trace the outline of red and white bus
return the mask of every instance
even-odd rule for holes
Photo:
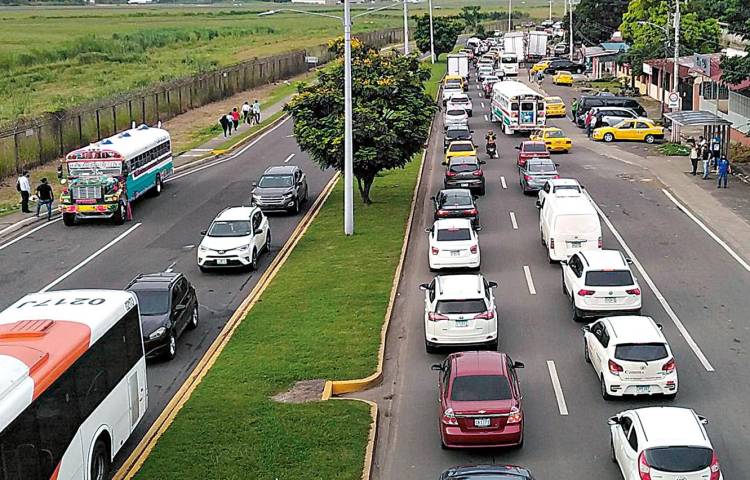
[[[103,480],[109,477],[112,460],[142,418],[148,403],[146,368],[137,298],[130,292],[107,290],[70,290],[29,294],[0,313],[0,480]]]

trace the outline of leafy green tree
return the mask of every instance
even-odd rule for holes
[[[467,27],[472,29],[476,28],[480,21],[484,16],[482,12],[480,6],[465,6],[461,8],[459,15],[464,21]]]
[[[451,52],[455,45],[459,35],[463,30],[463,25],[460,19],[456,17],[442,16],[433,16],[433,32],[435,53],[436,57],[443,53],[447,53]],[[417,47],[422,53],[430,53],[430,47],[429,14],[416,17],[416,27],[415,36]]]
[[[628,0],[582,0],[574,10],[573,20],[574,38],[578,38],[583,39],[585,43],[592,45],[596,45],[609,39],[614,32],[618,30],[628,6]]]
[[[362,199],[365,204],[372,203],[370,193],[374,181],[378,174],[385,170],[404,167],[422,147],[427,138],[435,106],[434,102],[425,92],[424,83],[431,76],[427,66],[423,66],[415,55],[406,56],[380,52],[353,40],[352,47],[353,147],[353,167]],[[340,38],[329,46],[340,58],[318,73],[318,83],[301,87],[298,93],[285,108],[294,118],[294,133],[299,144],[321,168],[333,168],[344,171],[344,91],[343,42]]]
[[[705,16],[712,17],[728,24],[728,32],[738,35],[746,40],[750,40],[750,6],[746,0],[698,0]],[[740,83],[750,77],[750,48],[745,48],[749,53],[747,57],[727,57],[722,59],[722,80],[729,83]]]

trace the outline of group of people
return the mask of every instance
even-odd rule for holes
[[[222,127],[224,137],[231,136],[233,131],[236,132],[241,121],[249,125],[253,125],[253,121],[257,126],[261,121],[261,109],[259,101],[256,99],[252,105],[246,100],[241,107],[241,111],[234,107],[231,112],[219,118],[219,123]]]
[[[717,188],[727,188],[728,176],[731,172],[731,166],[726,156],[721,154],[721,137],[717,134],[709,141],[701,135],[697,141],[693,138],[688,138],[687,143],[690,148],[690,157],[692,169],[691,174],[695,176],[697,174],[699,162],[702,161],[703,174],[702,179],[709,179],[711,168],[715,169],[717,176]]]
[[[35,189],[37,200],[36,216],[39,216],[41,208],[45,206],[47,210],[47,219],[50,220],[52,215],[52,206],[54,199],[54,194],[52,188],[49,184],[47,178],[42,178],[39,185]],[[31,198],[31,186],[30,175],[28,171],[24,170],[17,180],[16,187],[21,196],[21,209],[23,213],[33,213],[29,208],[29,202]]]
[[[594,130],[598,127],[599,118],[595,113],[594,115],[593,109],[589,109],[586,113],[584,120],[584,124],[588,137],[590,138]],[[573,110],[574,119],[578,117],[574,116],[577,114],[578,106],[574,104]],[[574,103],[578,102],[574,100]]]

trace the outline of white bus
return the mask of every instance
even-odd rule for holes
[[[148,402],[145,361],[136,295],[129,292],[108,290],[67,290],[27,295],[0,313],[0,480],[101,480],[109,478],[112,461],[143,416]]]
[[[491,122],[501,122],[505,134],[511,135],[517,131],[530,131],[545,126],[546,121],[544,97],[523,83],[516,81],[504,81],[494,83],[491,104]]]

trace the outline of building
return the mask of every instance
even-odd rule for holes
[[[618,71],[617,60],[620,54],[628,51],[629,45],[623,42],[621,38],[614,34],[610,40],[593,47],[582,47],[580,51],[580,56],[587,68],[590,78],[596,80],[604,78],[617,76]]]

